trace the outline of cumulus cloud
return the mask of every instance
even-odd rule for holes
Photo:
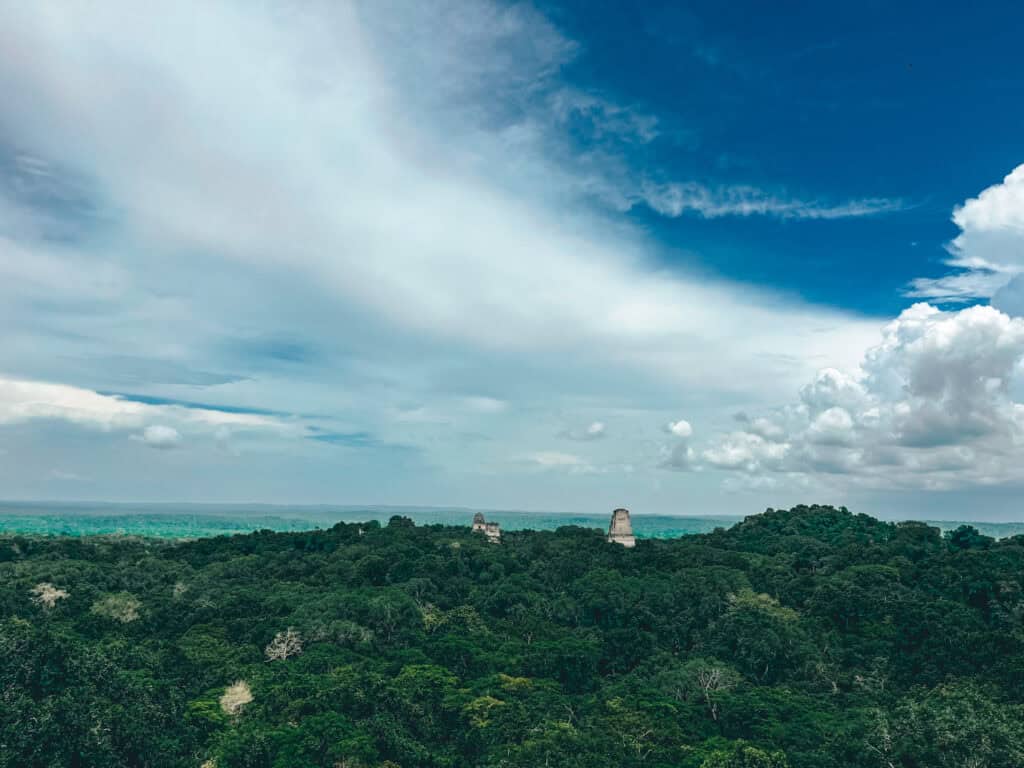
[[[662,468],[680,471],[688,470],[693,468],[696,455],[694,450],[690,444],[690,439],[693,434],[693,429],[690,423],[683,418],[666,424],[664,430],[675,438],[672,445],[664,446],[662,450],[663,457],[660,465]]]
[[[666,425],[666,431],[677,437],[684,438],[688,438],[694,433],[691,425],[686,419],[680,419],[676,421],[670,422]]]
[[[174,448],[180,445],[181,441],[181,434],[175,428],[162,425],[150,425],[144,429],[141,436],[141,440],[150,447],[163,450]]]
[[[701,453],[704,461],[713,467],[750,473],[804,476],[819,473],[846,476],[873,487],[944,489],[961,485],[1024,481],[1020,450],[1024,437],[1024,406],[1013,397],[1024,357],[1024,319],[1011,317],[991,307],[977,306],[957,311],[942,311],[928,304],[915,304],[886,326],[880,343],[867,351],[860,367],[849,372],[826,368],[800,390],[800,401],[758,419],[739,418],[745,429],[720,437]]]
[[[977,197],[969,199],[955,209],[951,218],[961,231],[947,247],[950,256],[944,263],[954,271],[938,277],[917,278],[911,282],[907,292],[909,296],[948,302],[964,302],[982,298],[992,298],[992,304],[1014,315],[1024,314],[1024,293],[1019,275],[1024,274],[1024,164],[1009,173],[1002,181],[983,190]]]
[[[778,469],[790,448],[789,444],[771,442],[753,433],[737,431],[729,434],[718,440],[715,445],[702,451],[702,459],[713,467],[730,470],[742,470],[753,473],[765,470]]]
[[[767,440],[777,440],[785,436],[785,429],[777,423],[767,417],[761,416],[752,418],[742,411],[733,415],[734,420],[744,425],[744,431],[757,435]]]

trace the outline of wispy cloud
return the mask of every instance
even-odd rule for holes
[[[693,214],[706,218],[763,216],[790,219],[826,220],[880,215],[897,212],[907,208],[907,203],[901,199],[879,198],[864,198],[834,203],[820,200],[792,198],[751,186],[738,185],[726,186],[710,186],[695,182],[660,184],[645,183],[634,200],[645,204],[660,214],[671,217]]]
[[[920,277],[912,279],[904,292],[907,297],[932,300],[943,303],[958,304],[992,296],[1012,278],[1012,274],[985,268],[957,269],[952,273],[933,278],[929,277]],[[946,266],[956,268],[957,261],[946,261]]]
[[[582,473],[587,474],[595,472],[596,468],[587,460],[574,454],[551,451],[542,451],[527,455],[527,462],[545,470],[558,470],[576,474]]]
[[[593,421],[585,426],[579,427],[566,428],[559,433],[559,436],[569,440],[582,441],[590,441],[599,440],[605,438],[607,434],[606,424],[601,421]]]
[[[240,430],[266,430],[283,435],[302,433],[303,428],[292,422],[240,409],[221,409],[177,403],[155,404],[61,384],[5,378],[0,378],[0,425],[18,424],[34,421],[60,421],[103,431],[142,429],[141,440],[155,447],[167,447],[180,441],[178,429],[157,422],[173,421],[180,427],[209,432]]]
[[[548,98],[548,104],[554,117],[559,123],[579,129],[581,122],[589,139],[599,141],[610,137],[621,141],[645,144],[652,142],[659,136],[659,121],[655,116],[633,107],[623,106],[600,96],[566,87],[553,91]]]
[[[160,426],[176,431],[189,450],[164,455],[178,465],[222,430],[252,431],[281,445],[264,460],[246,456],[228,493],[287,497],[289,471],[301,471],[311,495],[326,499],[361,488],[370,493],[477,493],[477,503],[494,496],[493,481],[472,485],[477,470],[560,468],[598,482],[593,467],[634,465],[630,450],[656,460],[657,425],[672,417],[681,395],[714,410],[761,406],[785,396],[823,364],[850,365],[877,334],[876,321],[735,284],[668,270],[657,242],[593,200],[596,194],[624,208],[644,202],[668,215],[760,215],[804,219],[877,214],[898,207],[894,201],[802,202],[754,189],[661,185],[637,192],[643,174],[617,149],[648,147],[680,129],[634,105],[572,86],[561,75],[580,47],[529,5],[462,0],[431,4],[398,1],[287,6],[187,2],[152,8],[126,2],[68,6],[55,15],[34,4],[7,4],[0,11],[0,134],[24,184],[0,186],[0,322],[7,378],[0,383],[0,417],[5,439],[29,441],[18,425],[57,423],[122,437]],[[604,425],[610,404],[634,409],[632,431],[586,444],[587,455],[535,452],[561,424]],[[430,457],[431,474],[392,483],[392,465],[372,462],[373,450],[330,451],[330,443],[360,447],[412,445]],[[88,470],[107,491],[121,493],[117,455],[98,453]],[[574,152],[573,128],[582,126],[592,151]],[[504,489],[522,501],[535,490],[514,480]],[[341,461],[359,467],[338,483]],[[298,416],[316,412],[320,433]],[[466,450],[465,434],[487,434]],[[534,471],[539,486],[558,476]],[[633,487],[648,493],[649,477]]]

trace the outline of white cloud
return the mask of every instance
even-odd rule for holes
[[[677,217],[691,212],[705,218],[718,218],[726,216],[770,216],[785,219],[836,219],[877,215],[899,211],[908,206],[900,199],[868,198],[837,203],[787,197],[754,187],[741,185],[712,187],[696,182],[687,183],[645,184],[637,195],[637,202],[643,202],[662,215]]]
[[[811,423],[806,434],[807,440],[812,443],[822,445],[849,445],[853,443],[855,437],[853,433],[854,427],[854,422],[848,411],[838,405],[827,409],[816,416]]]
[[[558,466],[580,466],[586,463],[583,459],[575,455],[565,453],[549,451],[533,453],[529,458],[535,463],[545,467]]]
[[[576,475],[581,474],[592,474],[598,472],[598,468],[585,459],[577,455],[553,451],[539,451],[526,456],[527,462],[541,469],[561,471]]]
[[[991,297],[1007,284],[1008,278],[1007,274],[983,268],[960,271],[934,278],[919,277],[911,280],[905,293],[908,297],[934,300],[940,302],[957,304],[970,302],[975,299]],[[948,260],[944,263],[948,266],[956,266],[955,260]]]
[[[711,447],[702,452],[702,459],[715,468],[731,470],[743,470],[749,472],[778,469],[789,450],[790,446],[786,443],[779,443],[768,441],[758,435],[747,432],[733,432],[718,441]]]
[[[616,143],[642,144],[676,130],[631,107],[569,89],[559,73],[579,49],[530,6],[468,1],[331,3],[293,6],[185,2],[153,8],[117,1],[99,5],[70,2],[57,14],[31,2],[0,7],[0,149],[27,158],[19,174],[46,177],[46,206],[0,184],[0,322],[8,380],[0,385],[0,425],[47,419],[134,434],[164,424],[194,445],[193,435],[245,429],[271,436],[303,434],[303,427],[272,416],[133,402],[100,392],[128,391],[321,416],[356,432],[424,450],[431,472],[407,473],[398,487],[392,463],[359,464],[342,487],[443,502],[477,466],[506,467],[545,441],[564,414],[622,411],[623,437],[590,443],[593,459],[541,452],[529,464],[592,471],[594,466],[653,465],[659,445],[628,437],[667,419],[682,392],[705,411],[761,408],[787,397],[821,366],[851,367],[878,335],[875,321],[667,266],[656,242],[593,204],[595,196],[627,208],[641,201],[637,176],[614,151]],[[884,212],[896,203],[877,200],[832,203],[795,200],[759,189],[649,186],[650,199],[668,213],[823,218]],[[318,500],[339,498],[338,452],[322,442],[304,441],[309,453],[332,454],[320,467],[283,448],[264,472],[249,471],[219,493],[236,496],[257,484],[280,499],[304,492]],[[583,119],[601,151],[573,156],[569,128]],[[559,474],[548,489],[508,488],[521,503],[542,505]],[[121,478],[104,485],[99,458],[88,469],[100,492],[121,493]],[[698,452],[675,436],[672,462],[690,464]],[[773,443],[780,424],[753,421],[748,429]],[[284,479],[299,460],[308,483],[300,490]],[[488,477],[474,503],[489,503],[495,490]],[[636,493],[654,485],[637,471]],[[475,436],[470,461],[462,438]]]
[[[801,390],[799,402],[770,414],[764,422],[743,417],[744,430],[721,437],[701,453],[704,460],[713,467],[802,478],[822,473],[850,477],[851,482],[870,487],[936,489],[1024,481],[1020,452],[1024,439],[1024,406],[1013,398],[1024,358],[1024,319],[1013,318],[993,308],[978,306],[947,313],[926,304],[915,304],[886,326],[881,343],[867,350],[861,366],[850,374],[827,368]],[[756,433],[754,423],[777,427],[766,440],[764,428]]]
[[[690,439],[693,434],[693,429],[690,423],[684,419],[669,422],[665,426],[665,431],[675,438],[672,445],[662,447],[662,460],[659,465],[663,468],[678,471],[692,470],[696,457],[696,453],[690,444]]]
[[[1024,164],[1016,168],[999,183],[986,188],[977,197],[969,199],[955,209],[951,218],[961,231],[948,246],[950,257],[944,263],[955,272],[934,278],[917,278],[912,281],[907,292],[909,296],[948,302],[960,302],[992,297],[994,305],[1012,314],[1024,314],[1024,302],[1020,301],[1019,289],[1007,288],[1024,270]]]
[[[180,445],[182,440],[181,435],[175,428],[162,425],[150,425],[144,429],[141,436],[141,440],[149,446],[158,449],[164,450],[174,448]]]
[[[116,397],[101,395],[92,391],[64,385],[8,379],[0,379],[0,424],[11,424],[40,419],[56,419],[101,429],[132,427],[141,424],[149,407],[141,403],[126,401]]]
[[[117,215],[107,260],[137,283],[121,293],[161,295],[162,302],[129,304],[140,326],[169,346],[156,313],[172,313],[180,346],[233,323],[229,315],[209,314],[216,300],[199,309],[186,291],[196,273],[254,269],[269,279],[245,284],[269,301],[280,302],[281,275],[317,294],[307,305],[343,306],[361,330],[373,328],[466,348],[536,357],[593,351],[585,358],[699,386],[736,386],[755,377],[736,373],[757,369],[762,383],[783,384],[807,373],[809,356],[831,357],[872,333],[871,325],[841,313],[785,302],[770,294],[661,271],[640,234],[608,225],[566,194],[580,182],[574,176],[548,206],[564,170],[545,154],[545,142],[508,145],[510,124],[494,125],[494,115],[469,112],[453,122],[449,105],[433,101],[488,92],[516,100],[558,85],[550,78],[573,48],[540,18],[486,3],[451,4],[459,32],[444,46],[411,24],[395,31],[396,8],[324,6],[282,20],[246,5],[185,5],[142,14],[135,5],[113,3],[98,9],[73,4],[59,19],[30,5],[7,7],[0,37],[0,81],[10,105],[5,126],[33,156],[88,177]],[[524,126],[551,134],[536,112],[527,109]],[[66,271],[94,261],[87,253],[66,257]],[[118,110],[109,109],[102,94],[121,93]],[[201,263],[164,254],[203,253]],[[777,352],[770,372],[761,350]],[[427,73],[438,73],[439,83],[424,88]],[[118,329],[106,343],[126,345]]]
[[[778,441],[785,437],[786,432],[785,428],[771,419],[761,416],[753,418],[742,412],[733,415],[735,420],[744,425],[744,431],[757,435],[767,440],[774,441]]]
[[[627,141],[645,144],[654,140],[659,134],[657,118],[637,110],[622,106],[596,95],[582,92],[576,89],[566,87],[556,90],[549,98],[549,104],[556,119],[563,124],[567,124],[574,119],[582,119],[591,125],[591,133],[598,139],[608,136]]]
[[[180,438],[176,428],[151,423],[156,420],[172,420],[181,427],[211,433],[226,430],[265,430],[284,435],[304,434],[304,428],[274,417],[173,404],[149,404],[68,385],[0,378],[0,426],[41,420],[62,421],[83,427],[107,431],[143,428],[141,439],[155,447],[167,447]]]
[[[686,419],[680,419],[676,421],[670,422],[666,425],[666,431],[677,437],[684,438],[688,438],[694,433],[691,425]]]

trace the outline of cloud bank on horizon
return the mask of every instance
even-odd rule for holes
[[[699,131],[571,76],[589,54],[586,45],[529,5],[480,0],[394,2],[292,5],[182,3],[156,10],[126,3],[9,6],[0,13],[0,497],[451,504],[576,510],[628,503],[642,512],[737,512],[808,500],[867,505],[884,513],[908,491],[951,494],[1017,487],[1023,482],[1021,364],[1024,353],[1024,166],[953,209],[946,275],[907,278],[909,296],[926,299],[887,319],[836,303],[809,302],[789,285],[741,280],[701,257],[701,246],[666,241],[658,227],[729,223],[801,235],[898,217],[920,205],[912,193],[793,188],[786,180],[697,174],[658,160],[661,154],[701,154]]]

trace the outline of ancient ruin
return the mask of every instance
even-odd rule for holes
[[[497,522],[487,522],[484,531],[488,541],[491,543],[500,543],[501,536],[500,527]]]
[[[483,514],[479,512],[474,514],[472,525],[472,531],[475,533],[484,533],[489,543],[500,543],[501,536],[500,525],[496,522],[487,522]]]
[[[613,511],[608,533],[607,540],[610,543],[616,543],[628,548],[635,547],[636,541],[632,529],[629,510],[620,508]]]

